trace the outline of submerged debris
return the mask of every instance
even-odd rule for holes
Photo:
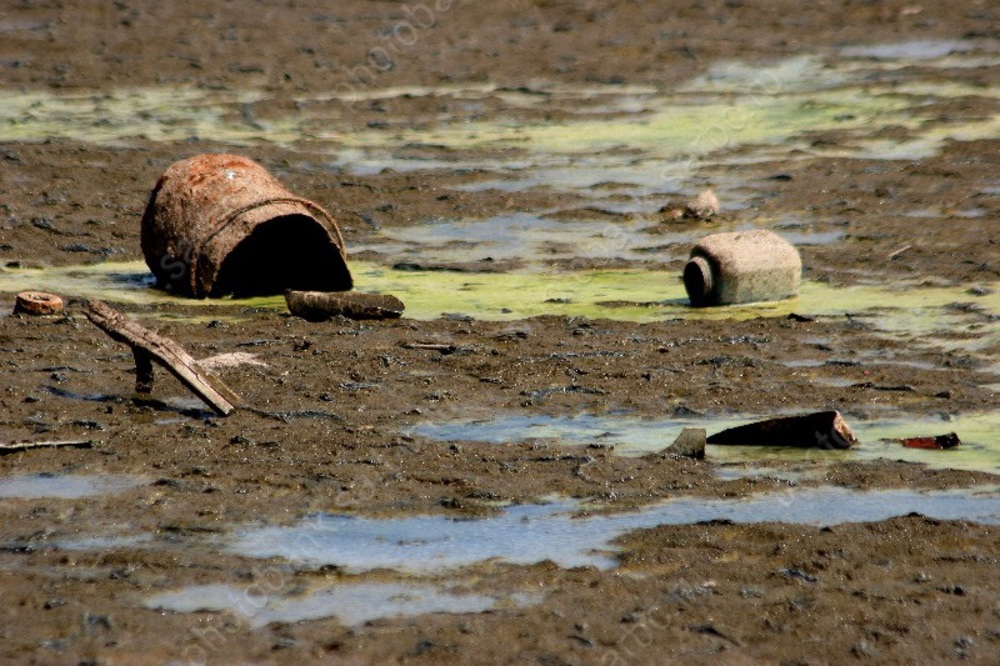
[[[791,447],[833,449],[845,449],[857,443],[857,439],[838,411],[833,410],[803,415],[774,418],[724,430],[707,438],[707,443],[714,444],[733,445],[787,446]]]

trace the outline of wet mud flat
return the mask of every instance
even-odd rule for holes
[[[986,3],[755,8],[728,4],[591,8],[539,5],[348,3],[334,11],[320,3],[234,14],[181,2],[154,9],[84,3],[77,15],[27,3],[0,19],[4,106],[0,184],[0,310],[9,313],[18,290],[43,286],[69,299],[62,318],[0,316],[1,439],[88,443],[0,455],[0,653],[8,663],[833,663],[993,662],[1000,647],[998,571],[1000,431],[1000,223],[996,10]],[[170,163],[203,152],[236,152],[260,161],[292,191],[328,207],[341,224],[358,289],[397,293],[409,307],[398,321],[309,323],[288,314],[280,298],[186,302],[154,290],[140,261],[139,222],[152,184]],[[798,245],[804,264],[802,295],[786,302],[697,313],[686,307],[678,277],[692,242],[708,232],[769,227]],[[88,297],[100,297],[204,359],[252,408],[219,418],[160,369],[151,396],[134,396],[133,356],[81,316]],[[684,426],[714,431],[755,418],[838,409],[862,441],[849,452],[709,446],[703,462],[661,453]],[[719,194],[723,212],[708,221],[677,220],[669,213],[709,186]],[[952,432],[964,443],[949,451],[909,451],[892,438]]]

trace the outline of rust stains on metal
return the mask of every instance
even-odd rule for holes
[[[63,299],[57,295],[45,292],[33,291],[25,291],[17,294],[13,314],[22,314],[42,316],[59,314],[63,311],[64,307]]]
[[[281,293],[288,289],[336,291],[351,290],[353,283],[347,264],[344,239],[332,215],[316,203],[294,195],[260,165],[239,155],[203,154],[172,164],[156,182],[142,219],[141,242],[145,260],[162,288],[189,297],[249,296]]]

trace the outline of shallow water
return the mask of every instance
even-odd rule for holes
[[[850,58],[864,58],[878,60],[928,61],[938,60],[954,54],[966,54],[973,50],[973,43],[962,40],[913,40],[909,41],[887,44],[843,47],[840,51],[842,56]]]
[[[635,208],[631,203],[615,206],[602,204],[586,212],[607,216],[605,220],[586,220],[583,211],[576,220],[572,211],[564,212],[559,220],[551,218],[553,211],[512,213],[482,220],[444,220],[400,228],[384,229],[378,235],[386,240],[355,246],[354,252],[375,251],[396,261],[429,262],[459,262],[470,259],[512,260],[537,266],[553,260],[579,258],[663,262],[685,260],[694,244],[705,234],[704,230],[683,230],[663,232],[659,222],[642,219],[620,219],[620,210]],[[795,246],[826,245],[835,242],[844,236],[841,230],[816,231],[800,228],[798,223],[786,222],[775,231]],[[752,225],[740,224],[733,227],[734,231],[751,229]]]
[[[960,519],[993,524],[1000,523],[1000,498],[993,487],[975,491],[926,492],[895,490],[861,492],[837,488],[798,490],[730,500],[675,499],[628,514],[575,517],[580,505],[566,500],[550,504],[510,506],[495,518],[457,520],[446,516],[423,516],[388,519],[378,519],[329,514],[313,515],[294,526],[250,528],[240,531],[225,548],[235,554],[259,558],[281,557],[295,565],[310,568],[333,564],[355,573],[386,568],[413,574],[427,574],[453,570],[491,560],[526,565],[549,560],[563,567],[593,566],[604,570],[616,567],[614,540],[629,531],[663,525],[689,524],[711,520],[731,520],[738,523],[779,521],[824,526],[848,522],[876,521],[913,512],[940,519]]]
[[[148,599],[144,605],[148,608],[183,613],[202,611],[227,611],[247,620],[252,627],[263,627],[273,622],[290,623],[335,617],[344,625],[356,627],[380,618],[398,616],[413,616],[431,613],[477,613],[492,609],[498,601],[495,597],[473,594],[457,594],[431,586],[408,583],[378,582],[356,582],[324,587],[302,594],[281,596],[264,594],[259,590],[222,584],[192,586],[176,591],[159,594]]]
[[[954,415],[947,420],[901,416],[871,421],[847,421],[860,442],[848,450],[805,449],[786,447],[707,445],[706,457],[717,462],[738,462],[799,461],[904,460],[938,468],[977,470],[1000,473],[1000,413]],[[599,444],[614,445],[616,454],[640,455],[659,451],[669,446],[685,427],[705,428],[709,435],[725,429],[775,415],[716,418],[711,416],[679,418],[640,419],[623,415],[601,416],[583,414],[572,417],[555,417],[533,414],[512,413],[496,415],[488,419],[421,423],[408,430],[409,434],[441,441],[479,441],[499,444],[529,440],[548,440],[562,444],[577,445]],[[955,431],[963,442],[959,447],[948,450],[926,450],[905,448],[897,441],[902,438],[941,435]]]
[[[103,474],[99,475],[72,474],[34,474],[22,475],[0,476],[0,499],[16,498],[25,499],[49,498],[54,499],[79,499],[94,496],[119,493],[142,484],[144,480],[136,476]]]

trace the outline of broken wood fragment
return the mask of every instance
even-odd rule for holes
[[[92,440],[70,440],[66,441],[24,441],[4,442],[0,443],[0,454],[10,453],[39,448],[55,448],[60,447],[91,448],[95,442]]]
[[[400,317],[405,309],[405,305],[397,298],[391,295],[361,293],[344,291],[337,292],[299,291],[291,290],[284,294],[290,312],[294,315],[313,322],[323,321],[336,316],[344,316],[355,320],[370,319],[387,319]]]
[[[704,428],[684,428],[672,444],[662,451],[663,454],[696,459],[700,460],[705,458],[706,432]]]
[[[708,444],[739,445],[780,446],[807,448],[816,447],[826,449],[846,449],[856,443],[857,439],[838,411],[832,410],[804,415],[774,418],[724,430],[707,438]]]
[[[899,440],[902,445],[907,448],[924,449],[950,449],[959,446],[961,443],[957,433],[952,432],[943,435],[905,438]]]
[[[242,400],[213,374],[200,366],[195,359],[176,342],[147,329],[101,301],[89,300],[85,312],[88,319],[115,340],[132,348],[136,364],[136,391],[140,393],[150,393],[153,383],[153,360],[172,373],[178,380],[219,414],[224,416],[229,414],[237,407],[242,405]]]

